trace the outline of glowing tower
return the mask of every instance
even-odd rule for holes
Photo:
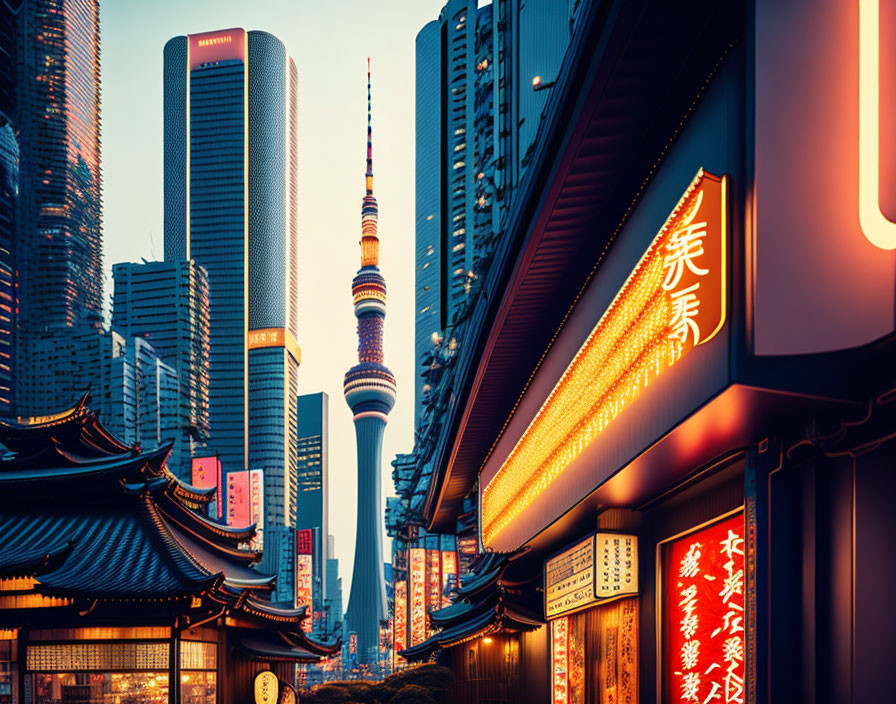
[[[359,663],[376,663],[379,659],[379,625],[386,615],[382,549],[382,521],[380,504],[382,440],[389,413],[395,403],[396,383],[392,373],[383,363],[383,327],[386,310],[386,283],[378,268],[377,202],[373,194],[372,139],[370,100],[370,68],[368,59],[368,108],[366,194],[362,202],[361,268],[353,280],[352,292],[359,339],[358,363],[345,374],[344,391],[346,401],[353,413],[356,435],[358,474],[358,497],[356,542],[352,583],[346,619],[346,633],[357,633],[357,659]]]

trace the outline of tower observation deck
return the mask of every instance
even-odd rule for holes
[[[381,497],[381,468],[382,440],[389,413],[395,403],[396,383],[393,374],[383,363],[383,328],[386,311],[386,283],[378,268],[379,242],[377,230],[378,208],[373,192],[370,68],[368,59],[368,104],[366,190],[362,203],[361,228],[361,268],[353,279],[352,290],[359,341],[358,363],[345,374],[344,395],[353,415],[356,436],[358,475],[358,495],[356,541],[352,582],[346,619],[346,632],[357,635],[357,659],[359,664],[379,662],[379,622],[387,618],[383,568]]]

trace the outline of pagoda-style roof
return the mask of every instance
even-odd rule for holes
[[[457,591],[457,601],[449,606],[429,613],[430,625],[441,630],[421,643],[400,652],[408,661],[419,661],[428,659],[438,650],[452,647],[477,638],[497,633],[531,631],[545,624],[540,616],[536,589],[532,583],[522,584],[512,582],[505,577],[505,571],[516,556],[489,553],[479,556],[473,565],[474,573]]]
[[[266,599],[276,579],[254,569],[262,554],[246,547],[255,536],[255,526],[235,527],[220,524],[197,512],[206,508],[215,493],[180,482],[165,466],[171,445],[144,452],[137,447],[128,447],[106,431],[86,404],[86,397],[74,407],[56,415],[37,419],[0,419],[0,441],[9,451],[0,461],[0,579],[18,594],[33,594],[39,607],[69,609],[68,618],[87,618],[94,609],[108,619],[119,603],[130,602],[129,611],[139,617],[161,608],[184,627],[221,616],[230,627],[255,632],[247,642],[261,645],[266,637],[283,650],[282,657],[296,661],[314,661],[339,650],[341,643],[325,644],[310,640],[300,629],[307,608],[279,609]],[[5,627],[20,625],[24,610],[0,608],[0,621]]]

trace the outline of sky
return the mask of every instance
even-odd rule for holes
[[[360,265],[360,208],[364,185],[366,126],[366,59],[372,60],[375,195],[379,203],[380,267],[389,287],[385,333],[385,361],[398,379],[398,397],[386,430],[383,453],[383,497],[393,494],[390,464],[396,453],[413,449],[414,169],[414,40],[424,23],[436,18],[445,0],[379,0],[376,4],[359,0],[153,0],[101,0],[102,130],[104,197],[104,265],[107,297],[111,292],[111,266],[117,262],[163,259],[162,50],[172,36],[236,27],[269,31],[283,41],[297,66],[299,78],[299,340],[303,355],[299,376],[299,393],[325,392],[330,396],[329,531],[334,537],[343,581],[343,609],[348,606],[355,536],[356,454],[351,414],[342,396],[343,375],[357,360],[357,341],[350,283]],[[384,532],[384,559],[392,554]]]

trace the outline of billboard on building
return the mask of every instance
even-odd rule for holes
[[[307,607],[308,618],[304,619],[302,623],[302,631],[311,632],[313,625],[313,531],[309,529],[296,530],[296,601],[298,605],[303,605]]]
[[[248,469],[243,471],[231,472],[227,475],[227,512],[226,521],[229,526],[244,527],[251,525],[250,488],[250,478]]]
[[[192,458],[191,469],[191,485],[203,489],[215,487],[217,491],[216,501],[210,508],[211,515],[221,520],[223,513],[223,503],[221,499],[222,480],[220,459],[216,456],[211,457],[200,457]]]
[[[249,470],[249,492],[250,514],[251,522],[255,524],[256,528],[256,536],[251,547],[257,551],[261,551],[263,547],[264,517],[264,475],[263,470],[259,469]]]
[[[410,574],[410,628],[411,646],[417,645],[427,638],[426,625],[426,550],[421,548],[413,548],[409,550]]]

